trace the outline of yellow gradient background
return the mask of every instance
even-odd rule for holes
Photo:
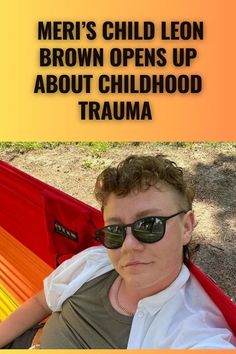
[[[236,4],[234,0],[221,1],[201,0],[196,1],[178,0],[148,1],[135,0],[114,2],[106,0],[97,1],[77,0],[38,1],[20,0],[11,0],[2,3],[0,24],[1,42],[1,100],[0,123],[0,141],[26,140],[31,141],[45,141],[49,140],[62,141],[180,141],[234,141],[236,136],[235,109],[235,15]],[[97,77],[103,73],[144,74],[162,74],[173,73],[200,74],[203,79],[203,91],[199,94],[136,94],[130,95],[114,94],[107,95],[97,93],[95,89],[92,94],[34,94],[33,91],[36,75],[45,73],[62,74],[92,74]],[[198,57],[190,68],[175,68],[168,66],[164,68],[152,67],[135,68],[131,65],[126,68],[91,67],[85,68],[51,68],[39,68],[39,47],[86,47],[109,48],[116,47],[163,47],[168,48],[176,46],[195,47],[198,51]],[[204,21],[204,41],[161,41],[157,33],[153,41],[105,41],[99,36],[101,23],[108,20],[115,21],[153,21],[158,31],[160,21]],[[78,100],[117,101],[127,100],[150,101],[153,117],[153,121],[80,121],[78,104]],[[98,37],[95,41],[37,41],[37,23],[39,21],[96,21]]]

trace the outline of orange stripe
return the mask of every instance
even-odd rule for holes
[[[5,230],[0,227],[0,281],[16,298],[19,302],[23,302],[41,289],[43,285],[43,280],[52,270],[52,268],[36,255],[17,240]]]

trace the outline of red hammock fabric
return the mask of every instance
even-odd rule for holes
[[[236,336],[236,304],[234,304],[226,294],[209,278],[196,266],[191,262],[188,261],[187,265],[190,271],[197,279],[203,288],[212,300],[220,310],[223,314],[226,320],[235,336]]]
[[[0,160],[0,225],[18,240],[31,250],[48,264],[54,267],[63,260],[80,251],[97,243],[94,239],[94,234],[96,229],[102,227],[103,223],[101,212],[90,206],[25,173]],[[77,234],[73,240],[73,233]]]
[[[82,202],[34,178],[2,161],[0,161],[0,225],[12,235],[47,263],[54,267],[65,259],[82,250],[98,243],[94,241],[94,234],[96,229],[102,227],[103,221],[101,212]],[[205,290],[221,311],[233,332],[236,336],[236,306],[203,272],[190,262],[188,262],[187,266],[200,283]]]

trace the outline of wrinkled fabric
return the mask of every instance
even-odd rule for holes
[[[200,285],[193,275],[192,275],[184,264],[180,273],[176,279],[169,287],[155,295],[145,298],[139,301],[133,320],[127,349],[232,349],[236,347],[236,339],[232,334],[222,314]],[[53,311],[59,311],[64,301],[73,294],[86,282],[113,269],[113,267],[108,257],[106,249],[102,246],[89,248],[65,262],[52,273],[44,282],[46,298],[49,306]]]

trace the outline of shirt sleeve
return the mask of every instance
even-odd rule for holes
[[[60,311],[63,303],[66,299],[74,294],[84,283],[113,269],[113,267],[108,257],[106,249],[102,246],[93,246],[83,251],[62,263],[59,267],[54,270],[48,277],[44,279],[44,290],[47,303],[49,307],[52,311]]]
[[[210,336],[210,337],[200,342],[192,347],[191,349],[235,349],[236,347],[236,340],[235,338],[230,331],[225,330],[224,333],[217,335]]]

